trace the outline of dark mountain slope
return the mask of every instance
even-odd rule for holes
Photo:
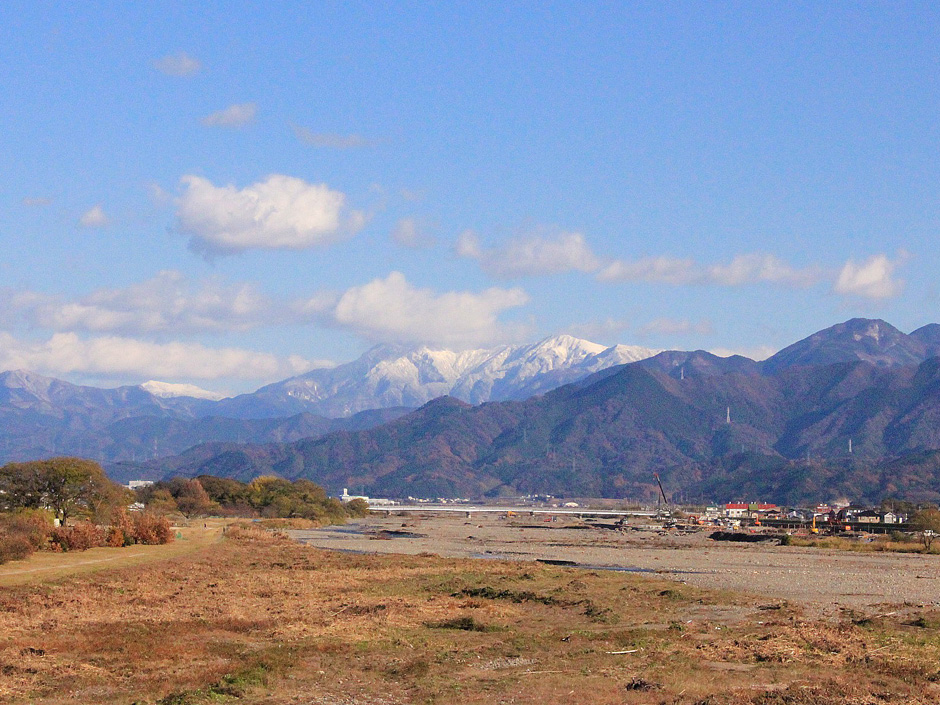
[[[820,367],[794,367],[776,375],[734,374],[703,374],[680,379],[640,364],[628,365],[522,402],[501,402],[472,407],[450,398],[439,399],[387,425],[367,431],[335,433],[290,444],[229,447],[216,454],[203,447],[162,464],[169,472],[227,474],[245,478],[268,472],[313,479],[333,491],[352,486],[372,494],[430,496],[472,496],[544,492],[588,496],[642,496],[650,490],[651,472],[662,472],[687,491],[748,486],[742,479],[749,472],[755,484],[782,495],[788,482],[802,492],[821,487],[821,472],[799,469],[805,457],[863,464],[940,446],[936,421],[940,407],[940,362],[934,359],[916,367],[887,368],[860,361]],[[740,456],[764,459],[731,467],[728,459]],[[851,481],[833,476],[825,480],[851,486]],[[853,439],[853,455],[849,457],[848,440]]]
[[[931,331],[926,331],[919,337],[906,335],[881,319],[865,319],[855,318],[818,332],[783,349],[763,362],[761,366],[764,373],[773,374],[792,367],[824,366],[840,362],[858,360],[885,367],[906,366],[920,363],[929,357],[928,348],[923,339],[931,337]]]

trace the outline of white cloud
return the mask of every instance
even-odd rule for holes
[[[7,293],[0,301],[6,310],[15,312],[32,326],[59,331],[119,332],[124,333],[187,333],[241,331],[260,326],[281,322],[286,313],[283,308],[260,294],[249,284],[227,285],[216,278],[194,284],[178,271],[162,271],[152,278],[125,288],[102,288],[74,300],[32,292]]]
[[[254,121],[257,113],[257,103],[252,103],[234,104],[222,110],[213,113],[203,118],[201,122],[204,126],[213,127],[236,128],[246,126]]]
[[[615,260],[603,268],[597,275],[598,280],[608,282],[637,281],[673,285],[710,285],[731,287],[761,283],[768,283],[792,287],[808,287],[825,279],[825,271],[819,267],[813,266],[800,269],[792,266],[774,255],[758,253],[736,255],[728,264],[702,265],[689,258],[676,258],[665,256],[649,257],[631,261]]]
[[[403,247],[414,249],[425,247],[434,246],[435,238],[428,232],[429,226],[415,218],[411,217],[399,219],[392,233],[392,238],[395,242]]]
[[[207,254],[225,254],[251,249],[303,249],[329,244],[360,229],[366,223],[363,212],[346,209],[346,195],[323,184],[310,184],[298,178],[274,174],[265,180],[239,190],[233,185],[217,187],[205,178],[189,175],[182,177],[181,182],[185,187],[184,193],[176,202],[179,231],[192,236],[192,248]]]
[[[834,285],[834,291],[839,294],[856,296],[871,299],[883,299],[895,297],[903,291],[904,281],[895,277],[896,270],[906,257],[903,252],[897,260],[892,261],[884,254],[873,255],[863,263],[856,263],[855,259],[850,259],[842,268]]]
[[[110,220],[104,211],[100,203],[87,211],[80,217],[78,223],[81,227],[88,228],[101,228],[107,226],[110,222]]]
[[[817,283],[823,278],[824,273],[821,268],[813,266],[801,269],[794,268],[776,256],[769,254],[754,253],[735,256],[728,265],[714,265],[707,268],[707,277],[710,282],[725,286],[736,286],[761,282],[797,287],[807,287]]]
[[[526,304],[530,298],[523,290],[492,288],[479,293],[465,292],[450,292],[440,293],[411,286],[400,272],[392,272],[388,276],[348,290],[339,298],[331,314],[335,325],[348,329],[365,339],[389,342],[439,344],[455,348],[471,347],[516,337],[518,331],[500,321],[499,316],[503,311]]]
[[[594,272],[601,266],[601,261],[594,255],[582,233],[561,233],[553,237],[535,235],[512,239],[501,247],[488,249],[482,247],[476,234],[468,229],[458,237],[455,250],[459,256],[478,260],[483,270],[494,277],[509,278],[562,273],[571,271]]]
[[[691,259],[680,259],[662,256],[644,258],[632,261],[617,260],[609,264],[598,273],[597,278],[601,281],[613,282],[618,281],[639,281],[677,285],[685,285],[695,283],[698,277],[696,264]]]
[[[199,72],[202,68],[201,62],[185,53],[185,51],[175,55],[168,55],[154,61],[153,64],[156,69],[164,74],[181,77],[190,76]]]
[[[45,207],[52,204],[52,199],[47,197],[24,197],[21,202],[25,207]]]
[[[701,321],[695,322],[684,319],[680,320],[665,318],[658,318],[653,320],[641,327],[640,332],[643,335],[649,335],[653,334],[664,335],[709,335],[712,331],[712,324],[708,321]]]
[[[59,333],[44,341],[26,341],[17,339],[7,333],[0,333],[0,369],[27,369],[55,376],[79,373],[115,377],[127,376],[147,379],[160,378],[269,380],[302,373],[311,367],[309,362],[295,356],[285,359],[270,354],[235,348],[209,348],[200,344],[175,342],[160,344],[123,337],[101,337],[84,340],[74,333]]]

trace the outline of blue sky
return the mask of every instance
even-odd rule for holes
[[[880,317],[907,331],[938,319],[940,140],[940,9],[932,3],[390,3],[52,3],[9,1],[0,8],[0,63],[5,68],[0,106],[0,233],[7,253],[0,265],[0,368],[23,367],[73,381],[115,385],[157,379],[241,392],[328,362],[344,362],[380,342],[468,348],[529,341],[564,331],[599,342],[763,355],[851,316]]]

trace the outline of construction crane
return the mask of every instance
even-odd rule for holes
[[[658,473],[653,472],[653,474],[657,482],[662,500],[663,506],[659,513],[663,518],[671,518],[672,514],[667,497],[666,496]]]

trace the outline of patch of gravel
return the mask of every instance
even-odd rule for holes
[[[519,656],[520,657],[503,657],[497,658],[479,665],[477,668],[485,671],[506,669],[533,665],[537,662],[535,660]]]
[[[409,516],[371,516],[341,527],[289,532],[296,539],[321,548],[367,553],[435,554],[440,556],[525,561],[573,561],[581,567],[647,573],[705,588],[741,591],[774,599],[798,602],[821,612],[834,613],[841,609],[875,609],[889,604],[940,606],[940,556],[890,553],[858,553],[836,550],[717,542],[707,539],[707,534],[677,535],[642,527],[625,531],[585,526],[572,521],[540,524],[527,517],[511,518],[494,514],[481,514],[472,517],[431,515]],[[387,540],[373,540],[369,534],[404,530],[413,535]]]

